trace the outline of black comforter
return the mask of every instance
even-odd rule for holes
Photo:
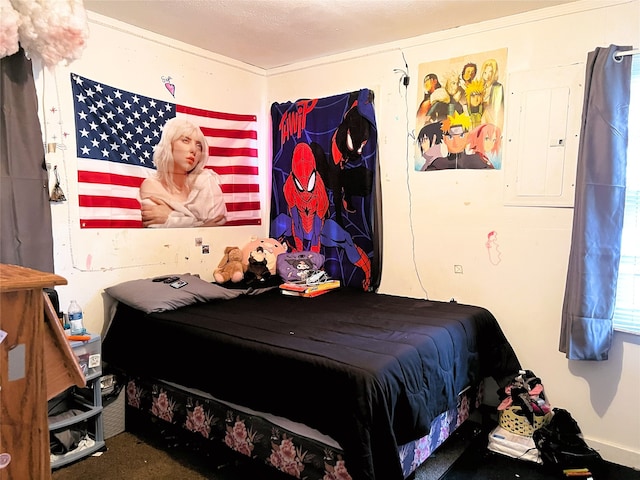
[[[344,448],[346,464],[354,479],[401,480],[402,474],[396,447],[426,434],[431,421],[440,413],[456,405],[457,394],[468,385],[490,375],[503,387],[516,373],[521,366],[493,315],[481,307],[405,298],[344,289],[314,298],[286,297],[277,291],[196,305],[164,313],[144,314],[121,303],[103,343],[103,357],[108,364],[129,374],[163,379],[206,391],[219,398],[302,422],[334,438]]]

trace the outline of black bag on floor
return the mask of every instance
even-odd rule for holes
[[[540,454],[544,466],[556,472],[561,473],[563,469],[582,468],[588,468],[594,475],[601,469],[603,461],[599,453],[587,445],[583,438],[579,426],[568,411],[560,408],[554,408],[552,417],[548,424],[540,428],[533,433],[533,439]]]

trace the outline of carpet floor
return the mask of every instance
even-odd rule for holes
[[[245,480],[249,479],[270,480],[289,480],[293,478],[256,462],[248,462],[229,451],[212,452],[203,448],[201,444],[174,431],[166,430],[163,422],[145,423],[130,422],[127,417],[127,431],[106,440],[106,447],[102,452],[52,471],[52,480],[118,480],[122,479],[145,480]],[[488,433],[493,426],[490,422],[480,423],[470,420],[458,429],[414,474],[410,480],[546,480],[557,478],[535,463],[516,460],[487,450]],[[640,480],[640,472],[629,468],[607,463],[603,474],[592,480]]]

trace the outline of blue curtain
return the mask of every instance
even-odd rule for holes
[[[588,54],[586,69],[585,92],[578,158],[572,237],[563,308],[559,350],[572,360],[607,360],[613,332],[612,322],[615,301],[625,200],[628,132],[628,115],[632,56],[616,57],[616,52],[632,49],[612,45],[607,48],[598,48]]]

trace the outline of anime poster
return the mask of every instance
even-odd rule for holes
[[[340,279],[342,284],[370,290],[377,288],[379,272],[377,256],[377,227],[374,223],[376,208],[377,133],[373,104],[373,94],[368,88],[359,91],[323,98],[307,99],[272,105],[273,145],[272,196],[270,236],[286,244],[289,250],[319,252],[324,256],[324,269],[331,279]]]
[[[418,72],[421,83],[418,94],[416,114],[416,141],[415,170],[428,171],[450,169],[500,169],[502,165],[502,141],[507,53],[507,48],[467,55],[447,60],[420,64]]]

